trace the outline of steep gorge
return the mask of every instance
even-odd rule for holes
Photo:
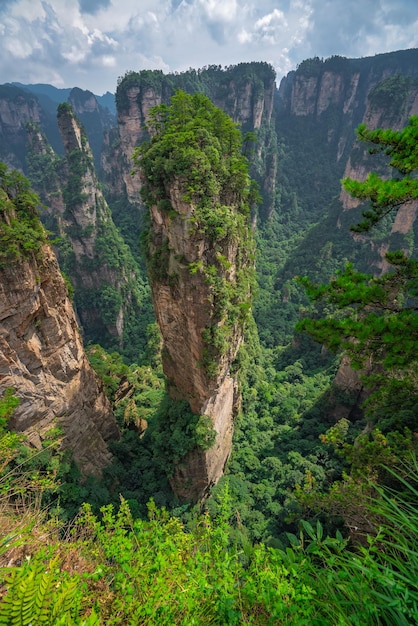
[[[361,177],[370,168],[367,153],[359,148],[353,131],[362,120],[371,125],[400,126],[416,109],[417,51],[412,50],[366,59],[309,59],[284,78],[277,93],[274,84],[274,73],[268,64],[243,64],[230,68],[211,67],[166,77],[162,72],[131,72],[119,83],[117,92],[119,128],[107,131],[102,159],[106,194],[115,222],[140,260],[138,240],[146,210],[138,192],[142,185],[139,174],[131,175],[134,148],[151,138],[145,127],[152,106],[169,102],[177,87],[191,93],[205,93],[247,131],[255,131],[258,141],[243,147],[251,160],[253,177],[259,181],[263,199],[261,210],[252,212],[252,224],[257,224],[259,245],[259,291],[255,304],[255,315],[263,345],[272,350],[291,341],[295,322],[306,299],[294,280],[295,275],[306,275],[323,282],[350,259],[366,271],[380,272],[385,269],[384,253],[392,246],[415,251],[416,208],[410,205],[400,212],[392,225],[376,239],[353,238],[348,228],[360,215],[360,207],[339,192],[342,175]],[[196,412],[208,415],[214,424],[212,408],[224,381],[231,379],[229,368],[240,341],[240,332],[230,338],[228,351],[218,360],[219,372],[210,377],[203,366],[208,350],[202,332],[210,339],[211,327],[213,285],[208,284],[207,267],[213,266],[233,284],[234,249],[221,244],[220,258],[210,256],[210,246],[191,229],[196,205],[186,198],[181,180],[172,180],[166,191],[168,204],[150,203],[151,223],[148,239],[148,253],[158,320],[166,342],[164,361],[172,398],[186,399]],[[227,458],[230,432],[226,427],[223,444],[219,425],[215,425],[219,441],[219,463],[211,469],[210,451],[197,450],[180,464],[171,480],[179,496],[195,498],[208,487]],[[81,215],[75,221],[65,207],[57,208],[59,194],[50,195],[51,214],[66,222],[69,254],[91,244],[90,233],[95,228],[89,209],[95,203],[95,192],[87,177],[79,190],[90,195]],[[101,326],[95,337],[107,336],[109,346],[121,346],[115,315],[108,327]],[[336,379],[345,387],[360,391],[346,363]],[[95,110],[94,102],[86,95],[75,93],[72,102]],[[227,414],[236,397],[228,386],[225,404]],[[77,305],[82,311],[82,278],[76,290]],[[90,316],[101,314],[103,301],[98,297]],[[18,123],[19,147],[23,155],[23,123]],[[194,493],[187,475],[199,484],[199,476],[205,477]],[[91,257],[80,253],[79,260],[88,267]],[[26,110],[16,105],[15,114],[26,118]],[[85,281],[92,280],[89,267]],[[43,117],[34,110],[35,121]],[[88,316],[82,325],[88,329]],[[185,305],[179,306],[183,293]],[[8,108],[5,123],[11,115]]]

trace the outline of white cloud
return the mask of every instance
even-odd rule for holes
[[[252,34],[247,31],[246,29],[242,29],[238,34],[237,38],[239,43],[242,44],[246,44],[251,42],[253,38]]]
[[[108,68],[112,68],[116,67],[116,58],[113,56],[109,56],[105,55],[101,58],[101,62],[103,66]]]
[[[275,8],[272,13],[264,16],[256,21],[254,28],[260,38],[268,43],[272,45],[279,43],[284,30],[288,28],[288,23],[283,12]]]
[[[24,59],[28,57],[32,52],[33,48],[28,42],[22,41],[17,39],[13,40],[8,39],[5,43],[5,49],[14,57],[19,61]]]
[[[153,69],[176,71],[212,64],[228,65],[245,61],[260,60],[270,62],[280,75],[292,69],[305,58],[312,56],[326,57],[335,54],[362,56],[418,45],[418,0],[240,0],[116,0],[17,0],[5,3],[0,0],[0,74],[4,81],[43,82],[93,89],[96,93],[115,89],[117,77],[128,70]]]
[[[210,20],[216,22],[231,22],[236,19],[237,15],[238,7],[236,0],[198,0],[198,3],[201,7],[204,14]]]

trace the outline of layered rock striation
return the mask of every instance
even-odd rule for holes
[[[118,86],[116,96],[118,119],[118,132],[112,130],[104,140],[107,145],[102,163],[106,179],[118,193],[125,193],[129,202],[137,206],[139,200],[137,190],[140,183],[138,175],[132,175],[132,156],[136,147],[149,138],[146,126],[151,108],[163,104],[168,104],[173,94],[179,89],[191,94],[198,92],[204,93],[217,106],[228,114],[234,122],[240,125],[244,133],[250,131],[258,134],[257,157],[252,174],[262,185],[266,193],[266,210],[270,211],[275,188],[275,179],[277,168],[274,132],[271,125],[276,88],[274,70],[268,63],[243,63],[223,69],[219,66],[210,66],[198,71],[193,70],[175,75],[165,75],[160,71],[128,72]]]
[[[43,118],[43,112],[36,98],[32,95],[15,86],[9,85],[2,85],[0,88],[0,160],[9,166],[22,170],[24,169],[26,149],[26,138],[25,125],[30,120],[34,121],[40,124]]]
[[[0,393],[11,387],[21,402],[8,426],[15,430],[24,433],[35,447],[42,448],[42,440],[50,429],[60,425],[63,433],[62,446],[72,450],[74,459],[84,474],[100,475],[102,470],[111,460],[107,442],[120,436],[110,404],[103,391],[102,385],[87,361],[74,312],[55,256],[49,245],[42,242],[42,231],[38,228],[29,248],[16,237],[16,246],[7,245],[3,237],[0,262]],[[0,214],[0,230],[3,235],[17,228],[17,222],[23,223],[2,188],[2,210]],[[37,219],[31,216],[31,229]]]

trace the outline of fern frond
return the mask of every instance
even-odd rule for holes
[[[62,616],[70,615],[72,611],[77,590],[77,583],[76,579],[71,581],[64,581],[55,594],[51,614],[50,613],[51,624],[55,624],[59,617]]]
[[[0,605],[0,626],[48,626],[62,624],[62,626],[76,626],[71,616],[77,613],[81,593],[77,599],[78,583],[78,578],[61,582],[62,573],[57,569],[58,559],[52,559],[46,567],[42,561],[30,562],[19,568],[14,568],[6,583],[7,592]]]

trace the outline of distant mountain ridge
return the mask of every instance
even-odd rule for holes
[[[18,82],[12,82],[11,84],[36,94],[40,102],[42,96],[46,97],[56,105],[67,100],[73,88],[57,88],[51,85],[42,83],[30,84],[25,84]],[[94,94],[97,101],[103,108],[107,108],[114,117],[116,114],[116,110],[115,95],[108,91],[101,96]],[[48,102],[44,100],[46,104]]]
[[[58,89],[50,85],[23,85],[19,83],[8,83],[0,86],[0,160],[13,167],[27,174],[27,136],[25,128],[28,122],[36,122],[47,138],[56,154],[63,155],[64,149],[57,125],[57,106],[63,102],[69,102],[74,108],[78,118],[85,128],[94,157],[96,168],[100,169],[100,163],[103,141],[106,130],[116,125],[114,95],[107,94],[103,101],[104,105],[100,104],[101,98],[88,91],[82,90],[77,87],[70,89]]]

